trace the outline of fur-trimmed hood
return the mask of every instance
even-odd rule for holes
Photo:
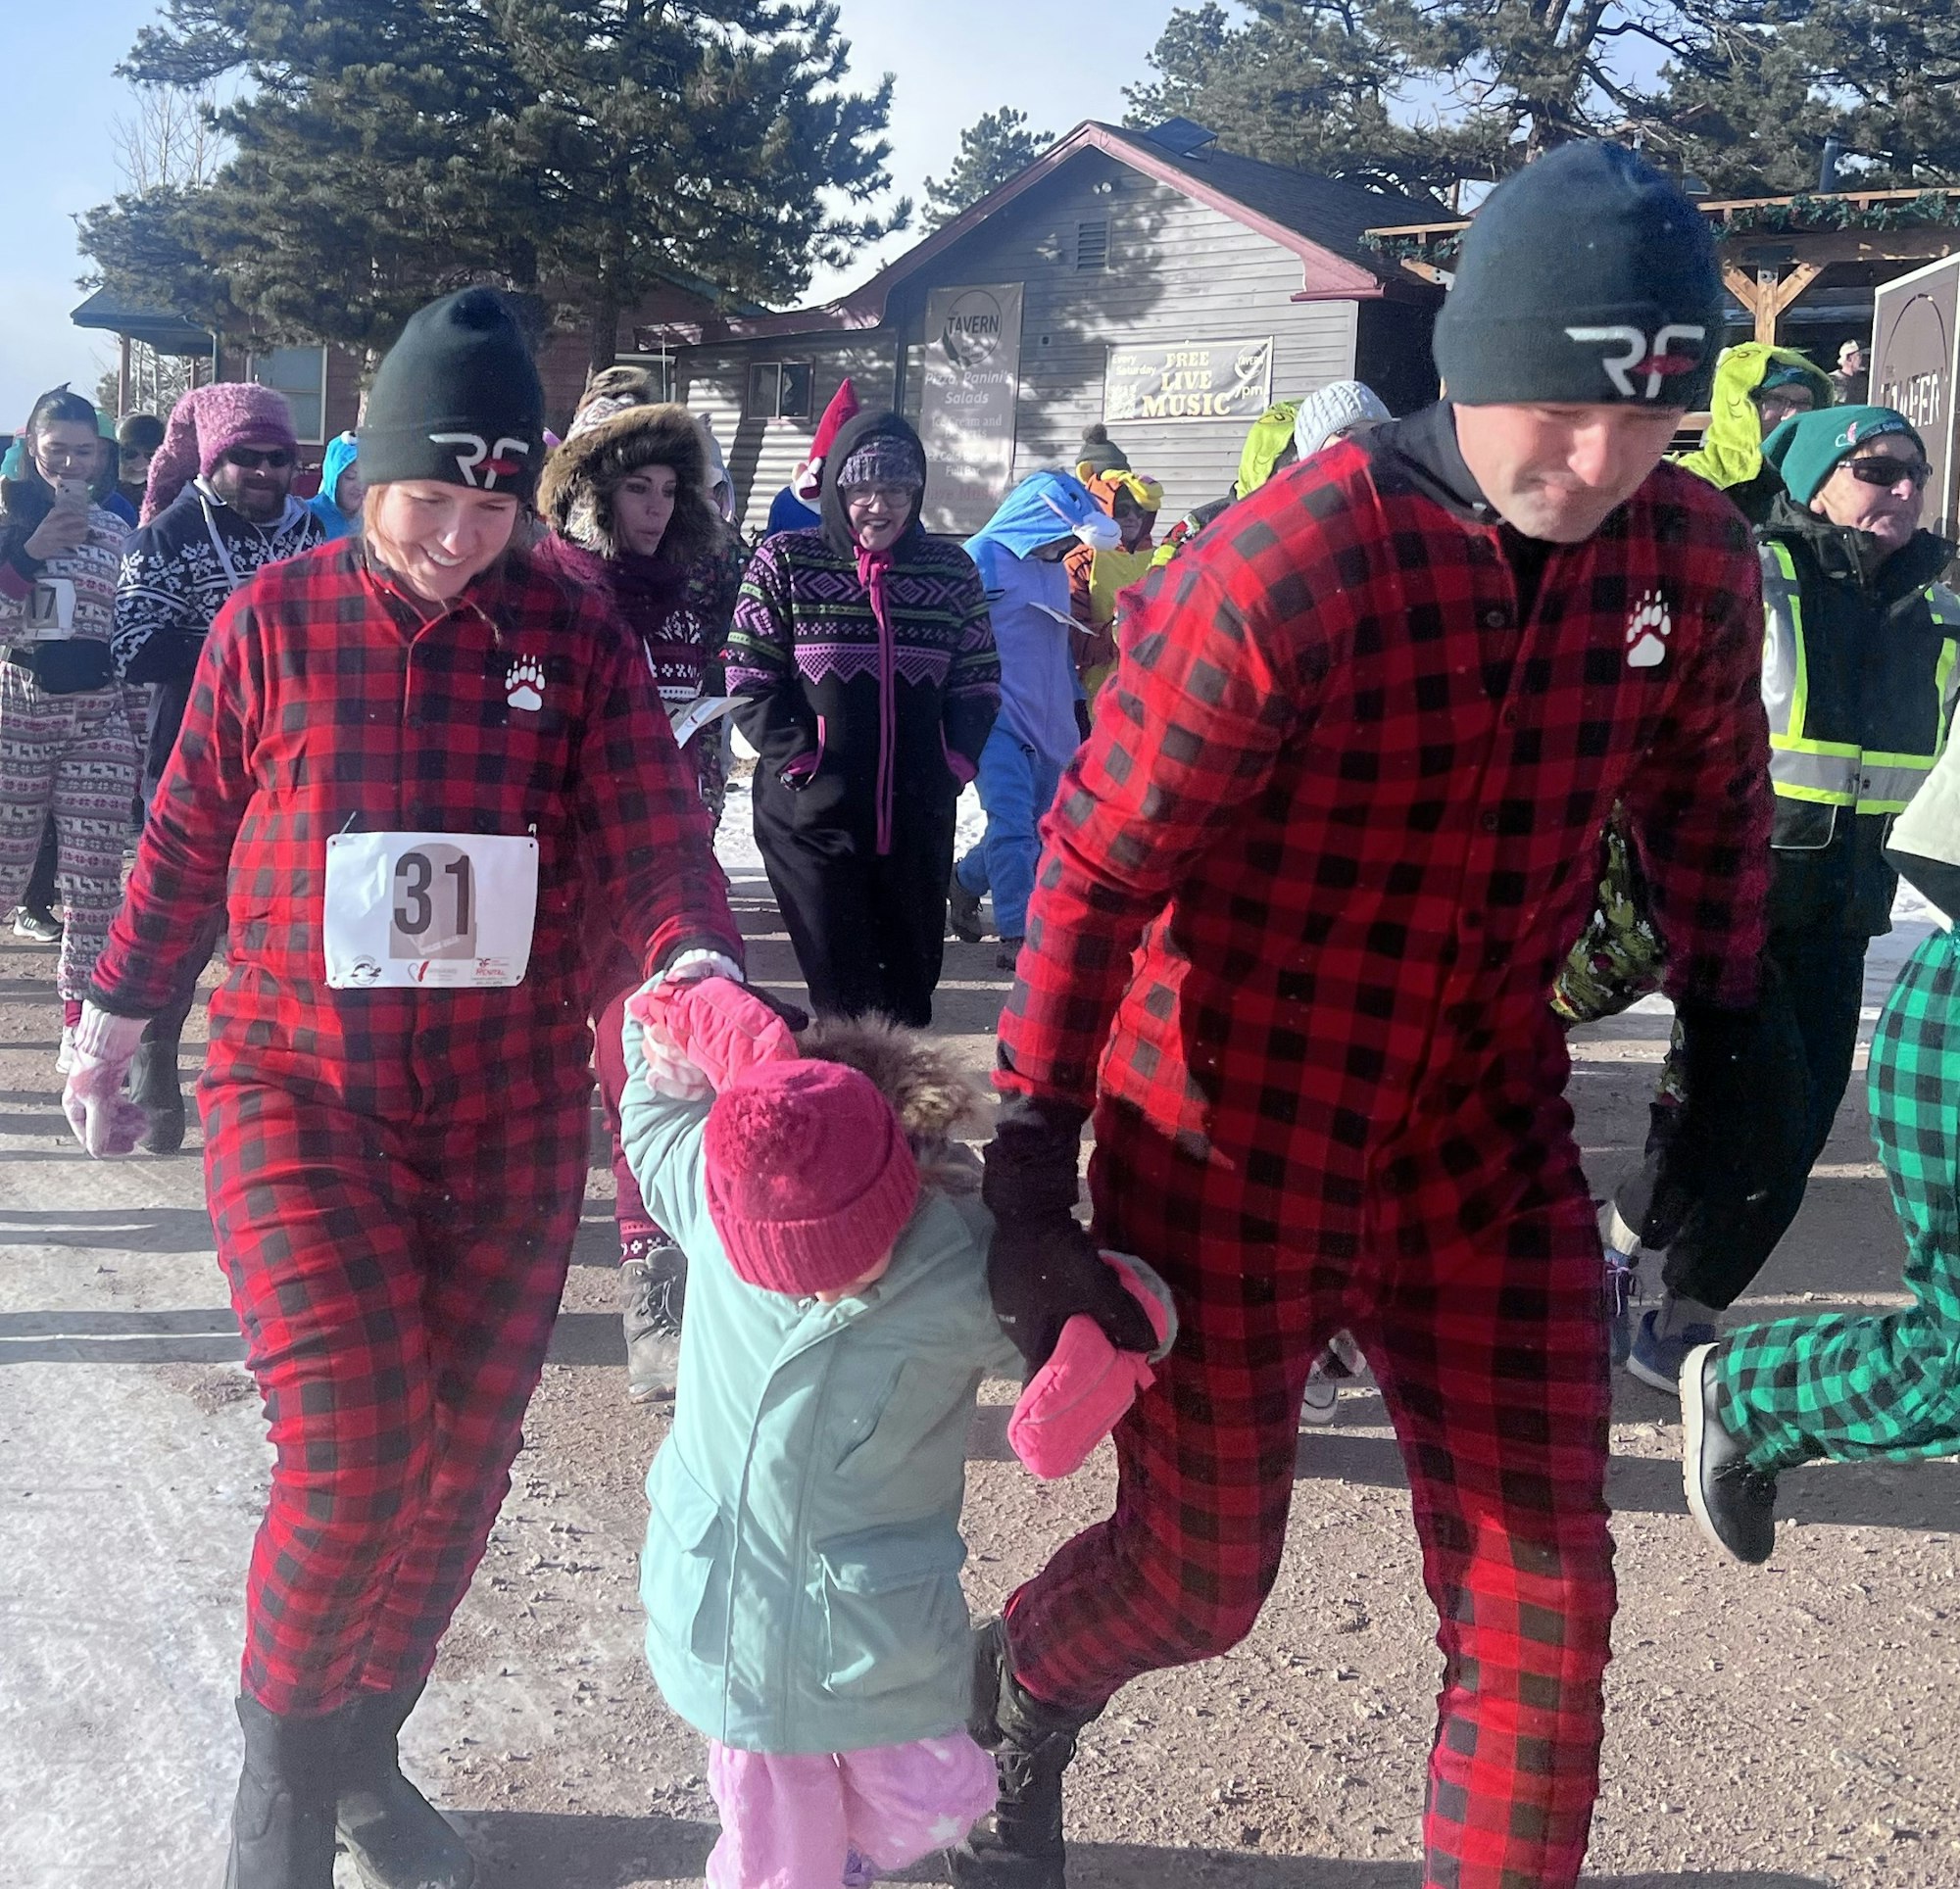
[[[620,484],[633,473],[651,465],[664,465],[674,472],[677,486],[674,510],[657,554],[662,560],[686,565],[713,551],[722,526],[710,496],[709,451],[698,420],[683,407],[671,404],[626,406],[584,430],[575,430],[548,459],[539,484],[538,509],[553,531],[604,557],[616,557],[623,549],[616,532],[612,500]]]
[[[944,1043],[877,1016],[850,1019],[820,1018],[799,1035],[797,1043],[804,1056],[845,1064],[868,1078],[894,1108],[906,1135],[916,1144],[948,1141],[977,1119],[980,1107],[980,1093]]]

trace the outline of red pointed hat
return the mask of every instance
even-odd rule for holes
[[[793,488],[801,498],[813,502],[819,488],[821,467],[842,428],[858,415],[859,408],[852,378],[846,377],[840,384],[820,418],[805,462],[807,469],[801,478],[793,482]]]

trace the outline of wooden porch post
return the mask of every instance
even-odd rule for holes
[[[129,335],[123,333],[119,335],[118,402],[117,417],[119,422],[128,414],[131,371],[131,345]]]
[[[1768,345],[1776,345],[1780,316],[1823,272],[1824,265],[1799,261],[1786,277],[1774,266],[1757,267],[1752,275],[1735,264],[1724,265],[1724,281],[1730,291],[1754,319],[1754,339]]]

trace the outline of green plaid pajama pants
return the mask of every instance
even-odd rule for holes
[[[1960,1453],[1960,942],[1939,930],[1924,942],[1900,973],[1878,1025],[1870,1057],[1869,1103],[1877,1144],[1907,1244],[1906,1283],[1914,1302],[1899,1312],[1868,1319],[1834,1316],[1780,1321],[1737,1331],[1719,1356],[1719,1415],[1726,1429],[1746,1441],[1752,1465],[1773,1472],[1818,1458],[1913,1460]]]

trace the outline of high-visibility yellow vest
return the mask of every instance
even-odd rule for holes
[[[1762,690],[1770,726],[1772,780],[1779,799],[1853,809],[1858,814],[1891,814],[1903,810],[1937,759],[1949,733],[1960,686],[1960,597],[1942,584],[1930,585],[1925,593],[1932,615],[1943,638],[1932,684],[1937,702],[1933,746],[1925,752],[1868,751],[1859,745],[1816,740],[1807,735],[1808,676],[1800,590],[1794,557],[1787,545],[1771,539],[1763,577],[1766,623]]]

